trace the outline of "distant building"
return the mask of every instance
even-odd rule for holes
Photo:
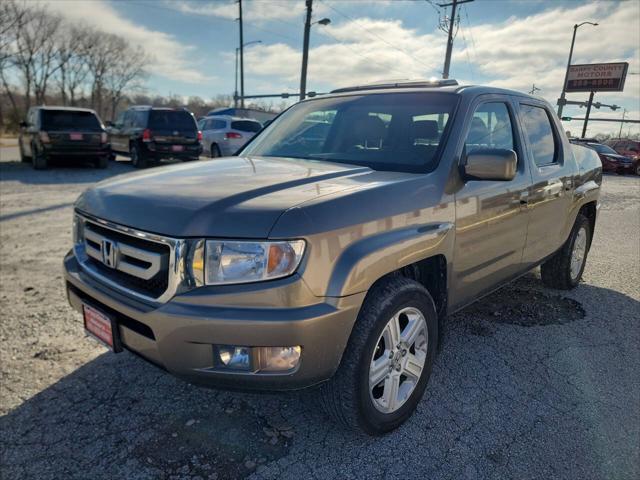
[[[249,118],[257,120],[262,123],[268,120],[271,120],[277,116],[277,113],[247,108],[237,108],[231,107],[229,108],[219,108],[209,111],[205,116],[226,115],[244,118]]]

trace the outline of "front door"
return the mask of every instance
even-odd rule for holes
[[[525,244],[528,223],[527,200],[528,190],[531,184],[529,169],[522,153],[522,144],[515,120],[515,106],[508,97],[492,95],[482,99],[474,108],[474,113],[468,122],[466,138],[461,158],[475,149],[486,148],[509,149],[515,151],[518,159],[518,166],[515,178],[508,181],[466,180],[456,195],[456,234],[452,278],[453,292],[451,302],[453,308],[460,307],[522,271],[522,257]]]

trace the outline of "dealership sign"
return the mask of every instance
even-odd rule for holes
[[[589,64],[573,65],[570,66],[567,78],[566,92],[617,91],[623,91],[626,76],[628,68],[628,63],[624,62],[618,63]]]

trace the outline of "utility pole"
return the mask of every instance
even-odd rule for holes
[[[620,124],[620,128],[618,138],[621,138],[622,128],[624,124],[624,121],[626,114],[627,111],[625,107],[623,110],[622,120]]]
[[[563,108],[566,103],[565,96],[566,98],[566,86],[574,48],[577,30],[580,26],[587,24],[593,26],[598,26],[598,23],[590,22],[581,22],[583,23],[573,25],[573,33],[567,65],[563,84],[562,88],[561,95],[557,102],[558,107],[558,111],[557,113],[558,117],[562,117]]]
[[[240,104],[241,108],[244,108],[244,79],[243,56],[243,29],[242,6],[242,0],[238,0],[239,12],[239,41],[240,63]]]
[[[448,38],[444,66],[442,79],[449,79],[449,73],[453,46],[454,36],[454,32],[456,13],[457,6],[461,4],[468,3],[475,0],[452,0],[452,3],[442,4],[438,5],[443,8],[450,6],[452,7],[450,20],[448,30]]]
[[[581,138],[585,138],[591,109],[593,101],[594,93],[594,91],[591,91],[590,94],[587,106],[586,114],[585,115],[583,127],[582,134]]]
[[[312,0],[306,0],[306,15],[304,32],[303,49],[302,65],[300,85],[300,100],[304,100],[306,93],[306,83],[308,59],[309,40],[311,24],[312,12]]]
[[[532,95],[534,95],[536,91],[540,91],[541,89],[535,86],[535,84],[532,84],[532,89],[528,92]]]

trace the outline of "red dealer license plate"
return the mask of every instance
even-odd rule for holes
[[[182,152],[184,150],[184,146],[180,145],[173,145],[172,147],[172,151],[175,152]]]
[[[70,133],[70,140],[82,140],[83,138],[83,134],[79,133]]]
[[[114,350],[114,338],[111,319],[101,312],[92,307],[87,305],[83,305],[84,324],[86,332],[88,333],[110,348]]]

